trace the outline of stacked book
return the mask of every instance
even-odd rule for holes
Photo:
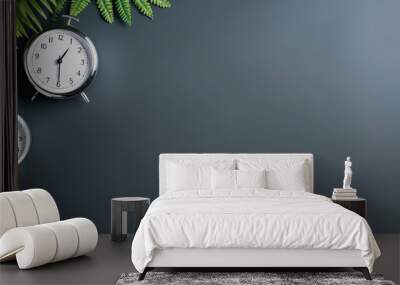
[[[334,188],[332,196],[332,199],[339,200],[349,200],[356,199],[358,198],[357,193],[357,189],[352,188],[350,189]]]

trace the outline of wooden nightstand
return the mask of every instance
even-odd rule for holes
[[[366,220],[367,214],[367,203],[366,199],[362,198],[357,198],[359,199],[349,200],[342,200],[332,199],[333,202],[340,205],[345,208],[352,211],[365,218]]]

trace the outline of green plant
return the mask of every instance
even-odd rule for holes
[[[58,14],[62,9],[66,0],[16,0],[16,33],[18,38],[23,36],[28,37],[28,31],[32,31],[37,32],[42,30],[41,20],[47,20],[49,14]]]
[[[48,16],[58,17],[61,12],[65,9],[69,10],[69,15],[77,17],[93,0],[16,0],[16,27],[17,37],[24,37],[28,38],[29,31],[40,32],[42,29],[42,22],[48,20]],[[94,0],[102,18],[108,23],[114,23],[114,9],[121,20],[130,27],[132,24],[132,12],[131,1],[140,13],[152,19],[153,17],[153,12],[152,5],[162,8],[170,8],[171,4],[169,0]],[[69,3],[69,8],[65,6]]]

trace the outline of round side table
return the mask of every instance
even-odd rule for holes
[[[111,236],[113,241],[124,241],[127,236],[127,212],[134,212],[135,220],[135,227],[134,231],[136,232],[137,229],[141,220],[145,214],[150,204],[150,199],[142,197],[120,197],[116,198],[112,198],[111,203]]]

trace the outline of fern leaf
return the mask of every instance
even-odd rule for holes
[[[17,12],[17,16],[22,24],[32,30],[36,32],[37,32],[43,29],[42,28],[39,21],[26,0],[18,0],[16,8]]]
[[[171,4],[169,0],[150,0],[150,3],[161,8],[170,8],[171,6]]]
[[[17,27],[16,30],[16,35],[17,39],[22,37],[23,36],[19,29]]]
[[[46,9],[50,14],[54,13],[52,7],[53,3],[58,0],[16,0],[16,14],[17,36],[20,37],[24,36],[28,38],[28,32],[31,30],[35,32],[41,31],[42,29],[40,19],[47,20],[48,13],[46,13]]]
[[[150,3],[146,0],[133,0],[135,5],[141,14],[142,14],[150,18],[151,20],[153,17],[153,12]]]
[[[49,2],[50,1],[44,0],[40,0],[40,2],[51,14],[53,11],[51,5]],[[37,0],[32,0],[30,1],[31,3],[36,1]],[[53,6],[55,6],[54,4]]]
[[[21,12],[20,19],[22,25],[27,27],[31,30],[35,32],[38,32],[38,30],[35,26],[35,25],[26,14],[22,14]]]
[[[40,6],[36,1],[30,1],[30,5],[35,9],[37,13],[41,15],[43,19],[47,19],[47,17],[43,10]]]
[[[111,23],[113,23],[114,20],[113,7],[111,0],[97,0],[96,3],[100,13],[106,22]]]
[[[57,4],[57,0],[41,0],[42,2],[47,1],[49,1],[54,8]]]
[[[39,20],[27,2],[26,7],[26,16],[29,17],[36,26],[40,32],[42,29],[42,28],[41,24]]]
[[[71,2],[70,11],[70,15],[73,16],[77,16],[87,7],[90,2],[90,0],[72,0]]]
[[[115,5],[119,15],[122,21],[126,23],[127,25],[131,26],[132,22],[132,16],[131,9],[130,0],[115,0]]]
[[[57,6],[56,4],[54,11],[54,15],[52,16],[59,16],[62,12],[64,8],[66,1],[67,0],[57,0]]]
[[[28,35],[25,29],[23,24],[21,22],[19,18],[16,18],[16,32],[17,38],[20,38],[24,36],[24,37],[28,38]]]

